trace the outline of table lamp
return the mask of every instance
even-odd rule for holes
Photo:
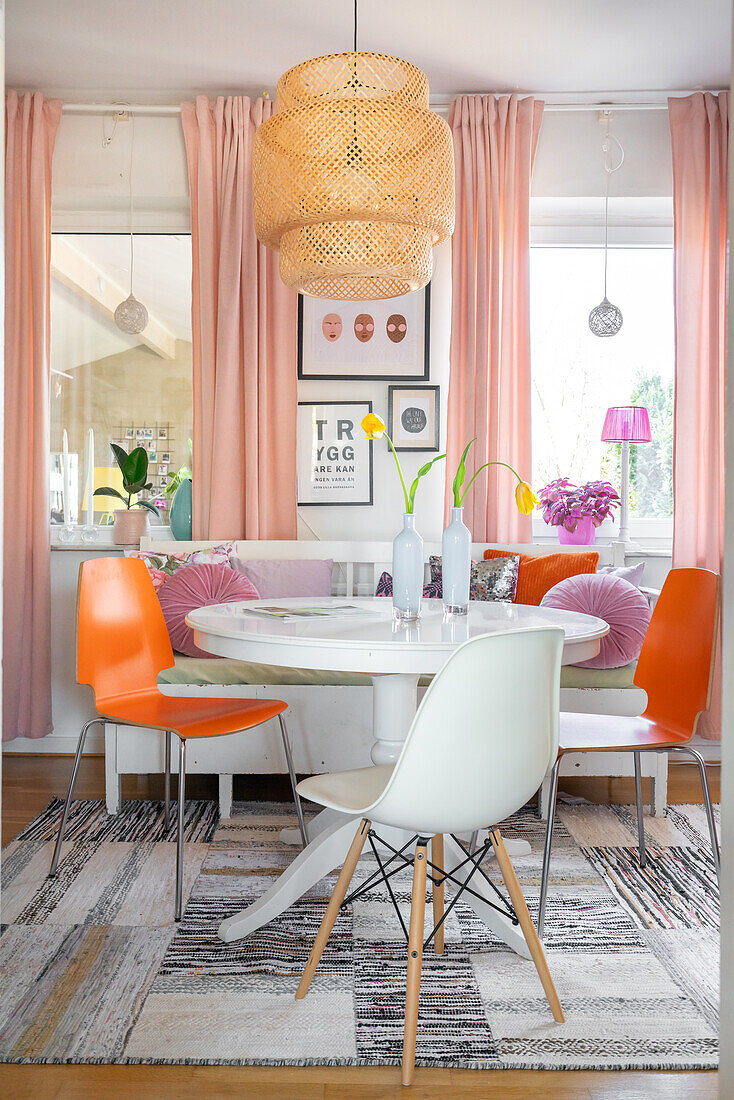
[[[621,407],[612,407],[607,410],[601,436],[603,442],[620,442],[622,446],[621,459],[621,489],[620,494],[621,502],[619,540],[625,543],[629,540],[628,521],[629,489],[629,443],[652,442],[650,422],[647,408],[636,406],[625,406]]]

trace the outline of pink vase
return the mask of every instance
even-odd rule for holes
[[[596,528],[591,517],[584,517],[578,519],[575,531],[571,532],[561,525],[557,528],[558,534],[559,542],[564,544],[587,545],[591,545],[595,542]]]

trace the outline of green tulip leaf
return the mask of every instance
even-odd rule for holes
[[[458,466],[453,483],[454,506],[459,507],[461,504],[461,498],[460,491],[465,479],[466,473],[466,460],[471,446],[476,441],[476,437],[467,443]]]

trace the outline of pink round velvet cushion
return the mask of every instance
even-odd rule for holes
[[[579,667],[612,668],[623,666],[638,658],[651,616],[649,604],[643,593],[628,581],[618,577],[598,573],[572,576],[555,585],[541,600],[541,606],[593,615],[606,621],[610,628],[609,633],[601,639],[599,655],[579,664]]]
[[[191,610],[210,605],[260,599],[259,593],[250,580],[227,565],[218,563],[193,565],[180,569],[157,590],[173,649],[185,655],[195,657],[213,657],[200,649],[193,643],[193,631],[186,625],[185,618]]]

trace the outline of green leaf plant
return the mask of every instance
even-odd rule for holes
[[[110,445],[122,477],[124,495],[118,490],[112,487],[99,487],[94,492],[94,496],[110,496],[119,499],[128,510],[134,507],[142,507],[159,517],[159,510],[147,500],[132,500],[142,491],[152,490],[152,483],[148,481],[148,454],[144,447],[136,447],[129,454],[117,444],[111,443]]]

